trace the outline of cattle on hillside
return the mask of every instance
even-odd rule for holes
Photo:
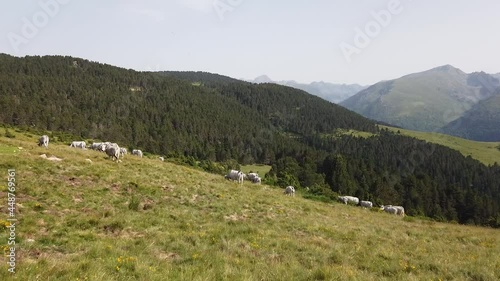
[[[371,208],[373,207],[373,203],[370,201],[360,201],[359,205],[364,208]]]
[[[84,149],[86,148],[86,144],[85,141],[73,141],[70,145],[70,147],[72,147]]]
[[[42,135],[44,136],[41,136],[38,142],[39,147],[40,146],[44,146],[42,147],[48,148],[49,141],[49,137],[46,135]]]
[[[344,203],[345,204],[351,204],[358,205],[359,203],[359,198],[351,196],[339,196],[338,198],[340,202]]]
[[[106,153],[112,160],[116,160],[117,161],[120,157],[120,147],[117,145],[110,145],[106,147]]]
[[[285,189],[284,194],[288,196],[295,196],[295,188],[292,186],[287,186]]]
[[[396,215],[405,216],[404,207],[400,206],[384,205],[382,205],[380,209],[388,213]]]
[[[245,176],[245,175],[243,172],[235,170],[230,170],[230,171],[225,177],[226,179],[236,181],[239,183],[243,183]]]
[[[131,154],[134,155],[135,155],[142,158],[143,156],[143,152],[141,150],[137,149],[133,149]]]

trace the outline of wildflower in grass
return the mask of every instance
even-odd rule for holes
[[[403,271],[408,273],[416,270],[416,266],[412,265],[410,262],[401,260],[400,262],[400,266],[401,266]]]
[[[117,265],[115,269],[117,270],[115,271],[117,271],[121,270],[120,269],[119,265],[118,267]]]

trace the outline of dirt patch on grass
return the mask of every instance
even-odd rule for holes
[[[156,254],[157,258],[161,260],[177,260],[181,258],[177,253],[171,253],[173,252],[168,253],[164,252],[160,252]]]

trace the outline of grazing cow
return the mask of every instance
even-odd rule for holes
[[[256,173],[250,173],[247,175],[247,179],[252,182],[254,182],[254,179],[259,177],[260,176]]]
[[[102,144],[103,143],[97,143],[95,142],[91,144],[89,148],[93,150],[99,150],[101,148]]]
[[[127,149],[123,147],[121,147],[120,150],[120,157],[124,158],[123,157],[127,154]]]
[[[84,149],[86,148],[86,144],[85,141],[73,141],[70,145],[70,147],[72,147]]]
[[[120,147],[117,145],[110,145],[106,147],[106,151],[105,151],[108,156],[114,160],[118,160],[120,156]]]
[[[243,172],[235,170],[231,170],[225,177],[225,178],[230,180],[237,181],[239,183],[243,183],[245,176],[245,174]]]
[[[338,197],[339,201],[340,201],[345,204],[352,203],[350,204],[358,205],[359,203],[359,198],[351,196],[340,196]]]
[[[404,207],[400,206],[394,206],[392,207],[396,208],[397,211],[397,215],[399,215],[403,217],[405,216],[405,214]]]
[[[373,207],[373,203],[370,201],[360,201],[359,205],[364,208],[371,208]]]
[[[239,172],[238,174],[238,178],[237,180],[239,184],[243,184],[245,176],[246,176],[243,172]]]
[[[159,160],[163,162],[164,161],[164,157],[160,156],[159,159]]]
[[[287,186],[285,189],[284,194],[288,196],[295,196],[295,188],[292,186]]]
[[[257,184],[261,184],[261,178],[257,176],[258,177],[253,178],[252,183]]]
[[[404,217],[405,216],[404,209],[402,206],[382,205],[380,209],[388,213],[396,215],[400,215]]]
[[[132,151],[132,155],[135,155],[142,158],[143,156],[143,155],[142,151],[137,149],[133,149]]]
[[[39,147],[40,146],[44,146],[42,147],[48,148],[49,141],[49,137],[46,135],[42,135],[44,136],[41,136],[38,142]]]

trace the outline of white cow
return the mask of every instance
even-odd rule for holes
[[[224,177],[229,180],[237,181],[237,182],[242,184],[244,180],[245,176],[245,175],[243,172],[235,170],[232,170]]]
[[[287,186],[285,189],[284,194],[288,196],[295,196],[295,188],[292,186]]]
[[[261,184],[261,178],[259,177],[255,177],[252,181],[252,183],[259,184]]]
[[[360,206],[364,208],[371,208],[373,207],[373,203],[370,201],[360,201]]]
[[[44,136],[41,136],[38,142],[39,147],[40,146],[44,146],[42,147],[48,148],[49,141],[49,137],[46,135],[42,135]]]
[[[123,147],[121,147],[120,150],[120,157],[124,158],[123,157],[127,154],[127,149]]]
[[[142,158],[143,156],[143,155],[142,151],[137,149],[133,149],[132,151],[132,155],[135,155]]]
[[[105,151],[108,156],[114,160],[118,160],[120,157],[120,147],[117,145],[110,145],[106,147],[106,151]]]
[[[90,146],[89,148],[93,150],[98,150],[98,149],[101,145],[103,143],[99,143],[93,142]]]
[[[404,217],[405,216],[404,209],[402,206],[382,205],[380,209],[388,213],[396,215],[400,215]]]
[[[247,175],[247,179],[252,182],[254,182],[254,179],[260,176],[256,173],[250,173],[248,174]]]
[[[86,144],[85,141],[73,141],[70,145],[70,147],[72,147],[84,149],[86,148]]]
[[[392,207],[396,208],[397,212],[397,215],[403,216],[404,218],[405,214],[404,207],[400,206],[394,206]]]
[[[345,204],[352,203],[350,204],[358,205],[359,203],[359,198],[351,196],[340,196],[338,197],[339,201],[340,201]]]
[[[164,161],[164,157],[160,156],[159,159],[159,160],[163,162]]]

